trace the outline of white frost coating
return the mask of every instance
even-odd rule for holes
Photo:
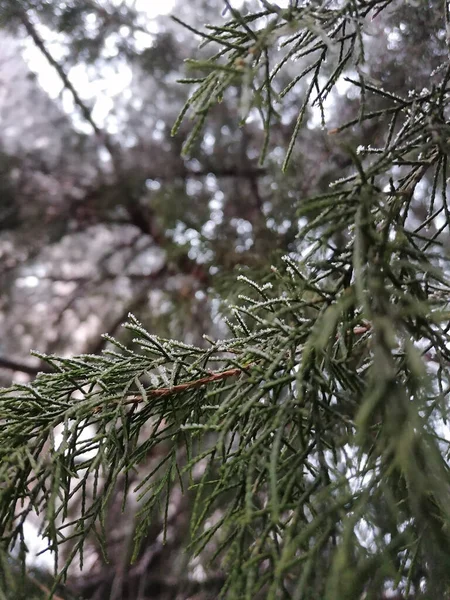
[[[239,294],[238,297],[238,299],[243,300],[241,301],[247,302],[253,305],[255,302],[253,299],[245,295],[241,294]]]
[[[239,275],[237,278],[239,282],[240,281],[244,282],[248,284],[255,289],[260,293],[263,293],[265,289],[266,290],[271,288],[272,284],[268,283],[261,286],[255,282],[243,275]]]
[[[290,275],[292,279],[295,279],[295,274],[294,269],[290,266],[288,266],[286,270],[287,270],[288,274]]]
[[[345,183],[349,181],[349,178],[347,177],[342,177],[344,178],[340,178],[332,182],[330,182],[329,187],[334,187],[339,185],[340,184]]]
[[[158,366],[158,371],[164,383],[167,387],[170,387],[171,385],[167,372],[166,368],[162,365]]]
[[[250,284],[251,285],[256,285],[255,282],[254,282],[245,276],[244,275],[240,275],[237,277],[238,281],[242,281]]]
[[[430,77],[432,77],[441,72],[446,65],[447,64],[442,64],[437,67],[430,73]]]

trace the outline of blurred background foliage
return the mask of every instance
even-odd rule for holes
[[[165,15],[154,16],[148,1],[81,0],[61,2],[50,0],[0,0],[0,383],[25,382],[47,366],[28,355],[29,349],[66,356],[78,353],[100,354],[108,342],[99,336],[105,332],[126,343],[131,335],[120,327],[130,311],[154,334],[203,345],[203,335],[224,336],[223,301],[232,303],[242,291],[235,274],[247,274],[259,280],[268,279],[268,265],[279,265],[281,255],[299,253],[298,200],[328,191],[330,182],[352,173],[353,161],[347,147],[381,144],[389,124],[384,120],[369,120],[340,134],[339,143],[328,133],[343,122],[359,117],[359,90],[341,78],[325,103],[323,118],[318,108],[308,110],[286,173],[279,170],[307,87],[301,81],[285,99],[282,114],[272,122],[269,153],[263,165],[258,162],[264,132],[257,114],[251,113],[244,126],[239,126],[240,83],[231,86],[210,113],[203,132],[188,157],[182,158],[181,149],[192,124],[184,121],[175,137],[169,134],[190,90],[176,80],[201,75],[183,62],[188,58],[206,59],[213,51],[208,47],[200,48],[197,36]],[[207,571],[201,560],[182,553],[189,541],[190,496],[173,496],[166,544],[162,540],[162,521],[152,524],[136,562],[129,567],[135,506],[120,514],[120,488],[110,508],[113,527],[108,532],[110,564],[104,564],[100,544],[91,539],[83,573],[71,570],[62,597],[102,599],[214,599],[224,580],[219,564]],[[440,1],[386,2],[393,6],[375,17],[365,35],[366,52],[365,75],[379,86],[404,97],[430,86],[430,73],[439,68],[448,51]],[[195,27],[218,21],[223,5],[216,0],[174,1],[173,15]],[[46,562],[41,560],[41,569],[29,583],[33,591],[11,591],[11,597],[38,598],[46,585]],[[413,209],[421,220],[427,213],[425,199],[433,184],[431,176],[416,190]],[[287,64],[281,78],[293,78],[304,68],[301,60]],[[370,110],[385,108],[387,100],[378,94],[370,98]],[[344,75],[358,77],[351,64]],[[248,9],[257,9],[261,3],[249,2]]]

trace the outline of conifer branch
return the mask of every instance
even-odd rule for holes
[[[33,509],[43,519],[42,531],[52,551],[72,539],[73,548],[62,574],[98,523],[105,523],[105,508],[120,475],[138,474],[132,493],[141,507],[137,519],[135,557],[157,507],[163,506],[167,525],[172,490],[190,485],[196,496],[191,513],[191,551],[227,567],[221,595],[228,598],[356,598],[381,596],[387,588],[446,598],[450,589],[450,493],[449,442],[439,428],[448,419],[450,338],[450,261],[440,236],[449,228],[447,114],[450,68],[440,75],[431,91],[415,92],[406,99],[363,78],[365,21],[392,6],[390,0],[291,3],[287,10],[265,1],[260,12],[242,13],[226,2],[231,19],[198,34],[218,51],[206,60],[189,64],[205,72],[175,124],[174,132],[188,113],[195,121],[184,151],[191,152],[213,107],[230,88],[241,91],[241,118],[254,107],[262,117],[265,132],[261,153],[270,152],[270,131],[287,95],[305,79],[297,120],[287,151],[286,164],[295,157],[297,138],[312,106],[318,106],[325,121],[324,102],[348,68],[356,69],[361,80],[352,82],[361,93],[359,115],[333,130],[337,133],[377,122],[381,147],[348,148],[350,169],[319,196],[301,199],[296,217],[302,221],[296,255],[290,254],[261,282],[244,275],[237,280],[243,291],[228,312],[229,337],[202,348],[152,335],[131,315],[126,326],[135,338],[128,346],[107,337],[112,346],[100,356],[42,357],[56,372],[38,376],[33,383],[0,391],[0,531],[5,549],[20,538],[23,526]],[[419,184],[423,184],[425,215],[418,223],[413,210]],[[305,61],[296,77],[279,81],[289,60]],[[82,510],[75,520],[68,516],[77,491],[82,497]],[[145,229],[144,215],[137,213],[136,224]],[[62,441],[55,442],[55,430],[61,431]]]
[[[229,378],[239,376],[253,365],[249,363],[240,367],[217,372],[204,377],[169,387],[163,387],[155,389],[151,389],[146,392],[149,397],[162,397],[187,392],[194,389],[206,386],[211,383],[215,383]],[[138,395],[134,395],[130,397],[126,396],[127,400],[123,403],[128,404],[133,404],[145,401],[143,397]]]

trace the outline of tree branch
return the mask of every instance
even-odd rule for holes
[[[184,392],[201,387],[210,383],[219,381],[239,375],[248,368],[252,366],[255,363],[249,363],[240,367],[214,373],[213,372],[209,375],[196,380],[186,382],[170,387],[163,387],[150,390],[146,393],[150,397],[161,397]],[[132,404],[136,405],[145,401],[144,396],[134,394],[128,397],[123,404]],[[97,406],[94,412],[99,412],[102,410],[102,406]]]
[[[28,363],[15,360],[3,357],[0,356],[0,369],[2,369],[20,372],[30,375],[35,376],[41,372],[48,373],[52,372],[48,365],[44,364],[39,367]]]
[[[81,98],[63,68],[49,52],[43,40],[37,31],[34,25],[30,20],[25,10],[18,10],[18,15],[27,32],[30,36],[37,47],[42,53],[50,64],[57,72],[64,86],[71,94],[76,105],[80,110],[84,118],[92,127],[99,140],[108,152],[114,164],[116,164],[116,153],[107,133],[100,129],[93,119],[90,109]]]

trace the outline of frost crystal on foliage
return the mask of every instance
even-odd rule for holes
[[[112,141],[100,131],[82,97],[72,93],[80,115],[89,123],[110,159],[101,168],[101,185],[81,202],[84,218],[76,224],[92,233],[104,210],[107,219],[97,245],[120,241],[125,259],[101,251],[92,293],[112,303],[101,307],[113,324],[133,305],[142,321],[130,314],[124,330],[111,329],[106,350],[62,358],[37,354],[49,369],[32,381],[0,391],[0,597],[24,597],[4,587],[3,569],[15,564],[8,552],[17,544],[19,560],[26,554],[22,534],[33,511],[40,514],[42,535],[70,580],[69,564],[86,543],[101,573],[101,555],[112,539],[109,529],[130,499],[132,518],[122,539],[115,526],[106,593],[174,596],[240,598],[377,598],[381,596],[448,598],[450,587],[450,482],[445,431],[450,391],[448,310],[450,287],[447,119],[450,69],[435,70],[432,87],[408,93],[405,82],[419,90],[429,79],[430,68],[449,53],[444,38],[449,16],[445,3],[421,3],[421,11],[407,11],[393,1],[258,2],[228,3],[224,18],[196,31],[191,4],[180,2],[173,22],[202,39],[198,50],[161,30],[133,66],[140,74],[128,92],[138,126],[128,133],[123,147],[120,131]],[[79,3],[23,3],[4,0],[16,25],[46,49],[32,23],[42,18],[50,29],[62,22],[65,30],[97,32],[98,23],[123,33],[127,2],[109,12],[92,0],[87,14]],[[153,114],[162,96],[171,111],[165,87],[179,75],[180,59],[191,50],[197,58],[189,61],[188,98],[174,126],[175,141],[169,141],[166,121]],[[22,272],[14,293],[41,296],[42,284],[63,296],[72,284],[85,290],[86,273],[73,270]],[[69,213],[58,214],[59,186],[46,200],[53,206],[41,221],[57,223],[64,236]],[[145,103],[137,91],[146,85],[141,71],[146,60],[159,79]],[[121,552],[130,536],[136,540],[131,557],[139,563],[127,574]],[[170,161],[170,151],[185,134],[184,161]],[[0,256],[8,252],[8,240],[0,207]],[[17,217],[35,209],[31,220],[40,221],[40,207],[23,201]],[[154,246],[161,247],[161,269],[147,268]],[[88,301],[83,327],[98,326]],[[329,117],[334,121],[325,137],[317,126]],[[123,238],[111,231],[125,220],[129,228]],[[89,57],[104,40],[92,34]],[[63,72],[71,56],[59,70],[66,87],[73,80]],[[27,336],[26,311],[18,334]],[[15,224],[22,237],[39,237]],[[42,161],[39,173],[44,181],[49,167]],[[112,278],[118,295],[105,293]],[[71,310],[77,301],[58,297]],[[240,129],[239,108],[249,127]],[[16,168],[5,159],[4,175]],[[369,23],[379,35],[366,35]],[[120,577],[110,581],[119,564]]]

